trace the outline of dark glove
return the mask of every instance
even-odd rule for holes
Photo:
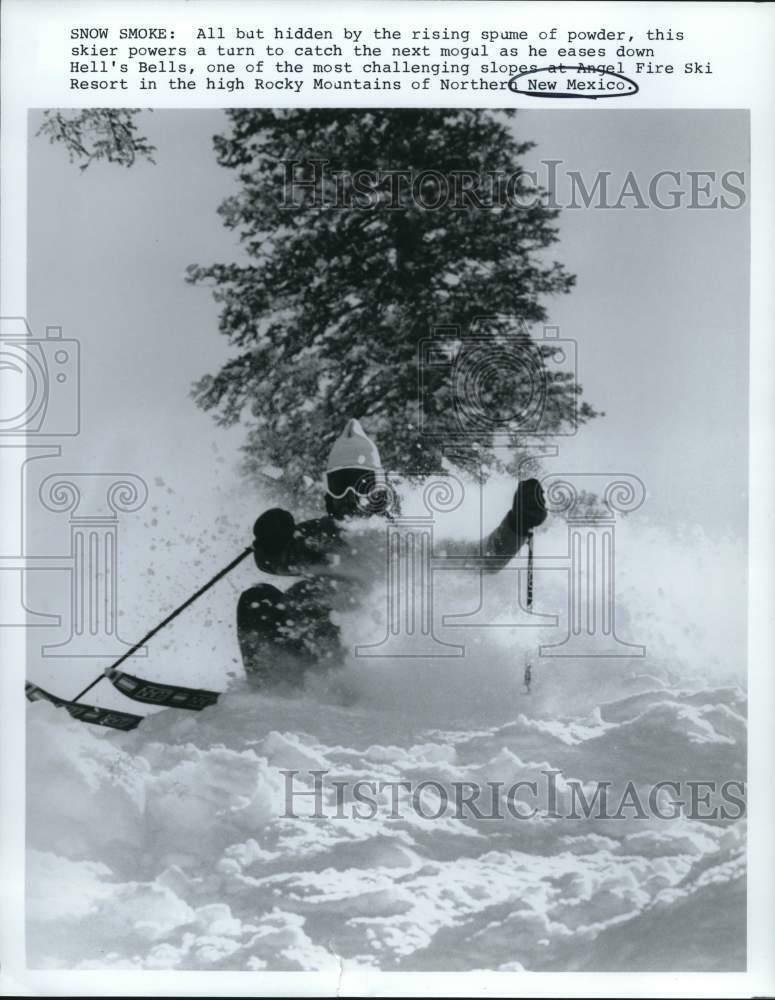
[[[520,536],[525,535],[534,528],[542,524],[546,519],[547,515],[544,492],[539,481],[531,478],[520,483],[515,493],[509,521],[511,529]]]
[[[253,528],[256,563],[263,569],[262,563],[280,556],[291,543],[295,528],[295,522],[293,516],[288,512],[279,508],[274,508],[264,512],[256,521]]]

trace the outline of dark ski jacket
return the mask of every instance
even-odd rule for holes
[[[270,515],[263,530],[261,524],[266,515],[257,522],[255,538],[255,560],[259,570],[272,575],[316,578],[329,581],[328,592],[340,591],[343,599],[340,603],[352,606],[363,591],[385,577],[386,571],[388,529],[402,531],[401,522],[391,522],[379,517],[336,520],[327,516],[295,524],[287,512],[277,510],[268,513],[276,516],[274,523]],[[445,540],[435,543],[433,555],[464,560],[461,569],[481,567],[486,572],[496,572],[506,566],[527,540],[527,531],[519,532],[513,513],[509,512],[495,529],[480,542],[474,541]],[[283,518],[294,527],[285,537],[277,528]]]

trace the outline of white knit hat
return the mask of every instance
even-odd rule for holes
[[[340,437],[335,441],[328,458],[327,473],[343,469],[360,469],[377,472],[382,471],[382,466],[377,446],[367,436],[357,419],[350,419]]]

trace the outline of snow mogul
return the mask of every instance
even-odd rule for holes
[[[385,576],[385,531],[382,519],[392,517],[390,497],[378,450],[356,419],[351,419],[331,449],[326,471],[325,516],[297,524],[290,512],[276,507],[261,514],[254,524],[254,558],[259,571],[276,576],[300,578],[284,591],[269,583],[255,585],[241,594],[237,611],[237,631],[244,667],[250,679],[262,685],[299,685],[308,669],[324,669],[342,662],[345,655],[337,617],[360,606],[367,591]],[[519,484],[511,507],[496,528],[480,543],[457,543],[444,547],[455,555],[490,556],[489,569],[501,570],[526,542],[531,531],[546,519],[543,491],[538,480],[528,479]]]

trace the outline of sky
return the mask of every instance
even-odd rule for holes
[[[156,165],[139,162],[130,169],[99,162],[82,171],[68,161],[64,149],[35,134],[41,116],[30,117],[28,216],[28,317],[36,338],[51,324],[81,342],[82,431],[63,451],[73,469],[136,473],[174,493],[181,514],[216,517],[226,487],[251,492],[239,482],[236,465],[244,428],[221,428],[189,398],[193,380],[220,367],[230,350],[217,329],[218,308],[208,288],[185,283],[186,266],[236,259],[239,243],[215,212],[234,185],[233,174],[216,164],[211,137],[228,125],[221,110],[143,112],[140,128],[158,148]],[[698,526],[712,536],[746,537],[748,392],[748,205],[738,210],[566,209],[559,220],[560,239],[551,251],[578,279],[572,294],[547,300],[550,323],[576,342],[583,397],[606,414],[559,443],[560,451],[546,471],[631,473],[642,479],[648,492],[643,515],[684,532]],[[525,163],[541,172],[541,160],[562,160],[562,169],[580,171],[589,187],[597,170],[611,171],[613,191],[631,169],[644,189],[659,170],[748,170],[748,116],[735,111],[595,111],[520,111],[513,124],[520,138],[536,142]]]

